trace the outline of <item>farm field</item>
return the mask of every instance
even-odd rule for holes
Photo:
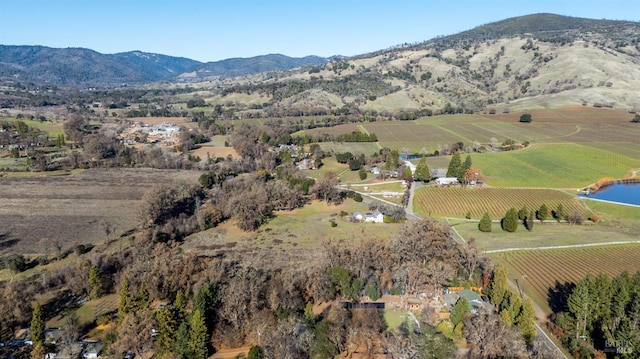
[[[446,115],[422,118],[412,121],[369,122],[360,124],[347,124],[329,128],[318,128],[302,132],[313,134],[327,133],[336,134],[345,133],[357,130],[375,133],[381,146],[399,150],[406,149],[412,152],[433,152],[453,143],[462,141],[469,147],[475,140],[485,145],[490,144],[493,137],[499,143],[511,138],[517,142],[528,141],[532,143],[580,143],[626,155],[632,158],[640,158],[640,144],[636,140],[640,134],[640,126],[630,123],[631,115],[624,110],[600,109],[585,107],[572,107],[563,109],[526,111],[532,115],[533,123],[525,124],[519,122],[520,113],[488,115]]]
[[[90,300],[83,303],[77,308],[72,310],[76,314],[79,326],[86,326],[92,323],[99,317],[117,310],[119,301],[119,294],[110,294],[94,300]],[[64,326],[64,315],[61,314],[51,319],[46,323],[48,328],[59,328]]]
[[[596,275],[602,272],[610,276],[614,276],[626,271],[633,273],[640,269],[640,245],[614,245],[606,246],[530,251],[521,251],[491,254],[492,259],[505,264],[508,270],[509,278],[518,284],[537,304],[550,313],[549,294],[558,284],[564,286],[568,283],[574,283],[582,278],[588,273]],[[526,279],[522,279],[522,275],[526,275]]]
[[[544,203],[550,211],[556,209],[560,203],[569,215],[575,211],[586,214],[586,210],[575,197],[560,191],[551,189],[490,188],[432,187],[426,187],[415,190],[414,213],[424,216],[446,216],[463,217],[469,212],[474,219],[480,219],[487,211],[493,219],[502,218],[508,209],[513,208],[519,210],[525,204],[529,210],[537,210]]]
[[[481,232],[478,228],[478,221],[469,221],[462,219],[448,219],[454,230],[468,242],[473,237],[475,246],[483,251],[494,251],[511,248],[531,248],[603,243],[610,242],[630,242],[638,240],[637,232],[640,228],[640,222],[634,225],[630,223],[620,226],[620,222],[613,220],[610,223],[607,216],[604,223],[585,225],[580,226],[552,221],[542,224],[538,221],[534,222],[533,230],[529,232],[520,223],[516,232],[510,233],[501,230],[499,221],[492,223],[492,232]]]
[[[141,197],[156,185],[187,180],[194,183],[200,174],[194,171],[175,171],[144,169],[127,169],[109,170],[95,169],[61,176],[43,177],[9,177],[0,181],[0,246],[3,254],[22,253],[28,255],[39,255],[48,252],[52,253],[56,242],[60,243],[64,251],[78,244],[94,244],[104,242],[105,238],[102,222],[108,221],[115,225],[118,233],[123,233],[135,228],[137,224],[136,215]]]
[[[556,144],[535,144],[528,148],[522,150],[496,153],[472,154],[471,157],[474,165],[482,170],[486,178],[486,182],[493,186],[502,187],[519,187],[576,188],[584,187],[604,177],[623,178],[630,174],[630,169],[640,168],[640,158],[596,148],[589,145],[566,143]]]

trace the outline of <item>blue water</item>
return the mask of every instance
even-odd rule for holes
[[[632,183],[628,184],[616,183],[592,193],[584,197],[623,203],[640,206],[640,183]]]

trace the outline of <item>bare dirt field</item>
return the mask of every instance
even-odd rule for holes
[[[188,152],[191,154],[199,157],[203,160],[207,155],[212,159],[217,157],[221,157],[225,158],[230,155],[235,158],[239,156],[236,151],[233,147],[222,147],[205,144],[200,147]]]
[[[105,241],[104,221],[113,224],[117,235],[130,231],[137,225],[136,214],[140,201],[144,194],[156,185],[182,181],[196,181],[200,173],[193,171],[181,171],[142,169],[91,169],[78,174],[64,176],[17,178],[5,178],[0,181],[0,246],[3,255],[15,253],[30,254],[41,254],[53,251],[57,241],[65,250],[79,244],[101,243]]]
[[[151,125],[155,125],[165,123],[165,122],[178,124],[178,125],[191,122],[188,118],[184,117],[131,117],[133,118],[128,118],[128,120],[136,123],[140,122]]]

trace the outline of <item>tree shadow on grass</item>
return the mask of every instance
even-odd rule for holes
[[[567,282],[561,283],[556,280],[554,287],[549,288],[548,293],[548,298],[547,298],[549,306],[554,313],[566,312],[568,310],[567,303],[568,299],[576,285],[572,282]]]
[[[3,232],[5,233],[0,233],[0,249],[6,249],[11,247],[18,243],[20,239],[11,237],[11,232]]]

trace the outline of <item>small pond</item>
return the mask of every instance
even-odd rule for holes
[[[587,195],[579,195],[588,198],[610,201],[640,206],[640,183],[615,183],[601,189],[596,192],[592,192]]]

